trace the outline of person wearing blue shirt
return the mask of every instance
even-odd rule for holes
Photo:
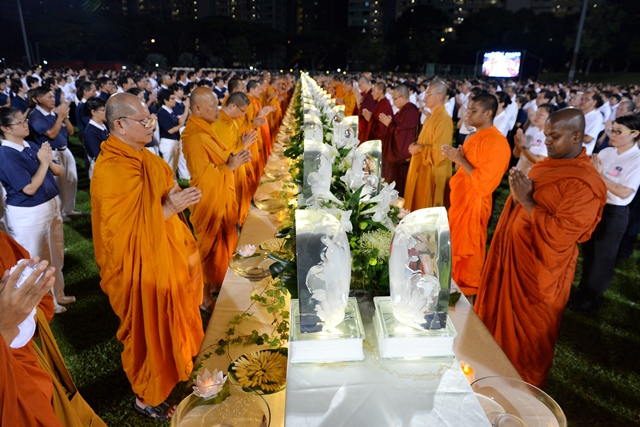
[[[64,279],[62,273],[64,261],[64,240],[62,220],[57,197],[60,192],[54,176],[63,174],[63,167],[54,162],[54,152],[47,141],[40,145],[23,140],[29,135],[28,121],[20,111],[11,107],[1,107],[0,112],[0,136],[2,140],[0,148],[0,182],[7,192],[6,221],[8,233],[31,254],[49,262],[56,269],[54,289],[55,311],[59,313],[67,310],[59,304],[68,304],[74,302],[76,298],[64,295]]]
[[[26,95],[28,91],[27,87],[21,80],[16,78],[17,79],[11,79],[11,97],[10,106],[19,109],[24,114],[27,110],[27,104]]]
[[[5,93],[6,89],[6,81],[4,77],[0,79],[0,106],[7,106],[9,103],[9,96]]]
[[[90,117],[84,116],[84,105],[88,98],[96,96],[96,87],[92,82],[86,81],[82,81],[78,86],[76,93],[78,101],[74,112],[77,126],[78,128],[80,141],[82,142],[84,137],[84,131],[89,121]]]
[[[179,144],[180,136],[179,132],[185,121],[186,115],[178,117],[174,114],[173,109],[176,103],[176,97],[174,91],[169,89],[163,89],[158,94],[158,104],[162,106],[158,111],[157,117],[160,134],[160,142],[159,146],[160,152],[163,158],[175,173],[178,167],[180,148]]]
[[[101,149],[101,143],[108,138],[109,132],[105,124],[105,101],[98,97],[91,97],[86,101],[85,108],[85,115],[91,117],[85,130],[84,136],[84,146],[87,157],[87,171],[90,179],[92,178],[93,168]]]
[[[75,210],[75,200],[77,189],[77,172],[75,158],[67,147],[69,135],[73,134],[74,130],[68,118],[69,112],[69,104],[65,103],[55,108],[55,97],[52,91],[45,87],[37,87],[33,93],[33,99],[37,106],[29,115],[29,126],[32,136],[37,144],[41,145],[47,141],[53,150],[57,152],[59,161],[65,172],[56,178],[60,190],[61,206],[63,221],[69,221],[69,216],[78,215],[81,213]]]

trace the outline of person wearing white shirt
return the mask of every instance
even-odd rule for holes
[[[599,309],[602,296],[609,286],[613,277],[620,243],[625,233],[629,219],[629,206],[640,186],[640,149],[637,143],[640,138],[640,118],[635,115],[626,115],[617,118],[608,132],[611,146],[592,156],[593,165],[601,175],[607,187],[607,202],[602,213],[602,217],[588,242],[583,243],[583,271],[577,294],[572,298],[568,306],[575,311],[590,312]]]
[[[603,100],[603,104],[598,109],[601,114],[602,114],[604,122],[605,121],[609,119],[611,115],[612,109],[610,102],[609,97],[610,94],[606,92],[601,92],[601,96]]]
[[[445,110],[452,119],[453,117],[454,111],[456,103],[455,98],[455,96],[452,96],[453,94],[451,90],[448,90],[447,93],[446,97],[447,99],[445,103]]]
[[[460,92],[457,96],[458,109],[457,122],[458,133],[456,137],[457,146],[461,146],[464,142],[468,134],[476,130],[475,128],[467,127],[464,118],[466,114],[470,98],[474,95],[471,93],[472,87],[471,82],[464,82],[460,88]]]
[[[519,109],[516,100],[517,95],[516,94],[516,88],[515,84],[508,84],[505,88],[505,92],[510,96],[511,102],[505,109],[507,115],[508,121],[508,130],[511,131],[515,126],[517,119]]]
[[[514,145],[513,154],[518,160],[516,167],[526,175],[536,163],[545,159],[548,155],[545,143],[546,138],[544,132],[544,126],[551,113],[555,112],[555,107],[551,104],[544,104],[539,107],[533,122],[531,126],[523,133],[522,129],[517,130],[514,137]]]
[[[493,121],[493,125],[506,137],[510,129],[508,128],[509,122],[509,118],[506,112],[506,108],[511,102],[509,95],[504,92],[500,91],[495,93],[495,97],[497,98],[498,102],[498,109],[496,113],[495,117]]]
[[[585,116],[585,131],[583,143],[587,150],[586,154],[590,156],[593,152],[599,135],[602,130],[604,130],[604,121],[601,113],[596,109],[602,105],[602,100],[599,94],[592,90],[587,90],[582,96],[580,104],[580,108]]]

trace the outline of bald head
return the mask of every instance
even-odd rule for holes
[[[228,81],[228,85],[229,93],[239,92],[243,92],[244,90],[244,83],[241,79],[237,78],[233,78]]]
[[[444,95],[447,93],[448,88],[446,84],[442,81],[436,79],[429,84],[430,92],[432,93]]]
[[[138,112],[144,114],[146,108],[140,98],[128,93],[120,93],[110,97],[107,102],[105,111],[106,123],[111,133],[114,133],[114,122],[122,117],[129,117],[134,115]]]
[[[410,93],[408,87],[402,84],[395,87],[394,91],[397,95],[398,96],[403,96],[407,98],[408,99],[410,95]]]
[[[568,107],[570,108],[565,108],[554,113],[549,116],[548,121],[554,123],[558,127],[566,130],[570,132],[579,132],[584,134],[585,126],[585,116],[580,109]]]
[[[247,82],[246,89],[249,94],[253,89],[259,88],[260,84],[257,80],[250,80]]]
[[[193,116],[196,116],[201,118],[209,123],[215,122],[218,118],[219,113],[218,106],[218,97],[213,93],[212,89],[206,86],[200,86],[192,91],[190,97],[190,109]]]
[[[243,107],[249,105],[250,101],[244,92],[233,92],[228,98],[225,104],[225,107],[232,105],[230,104],[234,104],[238,107]]]

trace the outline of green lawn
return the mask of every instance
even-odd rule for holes
[[[633,258],[619,265],[612,287],[605,295],[606,301],[598,314],[589,316],[565,312],[554,362],[546,390],[563,407],[571,426],[621,426],[640,425],[640,364],[636,358],[640,352],[640,273],[638,268],[640,251],[636,249]],[[91,237],[90,216],[76,217],[65,225],[65,240],[66,254],[64,271],[68,295],[76,295],[78,302],[68,306],[68,312],[54,317],[52,327],[68,366],[83,396],[109,426],[157,426],[161,424],[138,415],[132,408],[134,397],[121,366],[120,354],[122,347],[115,337],[118,321],[112,311],[106,296],[99,287],[99,274],[95,262]],[[76,138],[72,137],[72,149],[77,158],[80,177],[77,210],[90,211],[89,182],[84,171],[80,147]],[[490,230],[491,234],[508,193],[508,186],[505,180],[500,189]],[[182,390],[176,390],[174,394],[178,400]]]

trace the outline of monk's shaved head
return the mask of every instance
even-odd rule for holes
[[[210,87],[205,86],[201,86],[196,88],[191,92],[190,97],[190,105],[193,106],[199,105],[200,106],[213,102],[212,99],[215,95]]]
[[[191,93],[190,98],[190,110],[193,116],[199,117],[209,123],[217,121],[219,114],[218,103],[218,99],[210,87],[204,86],[196,87]]]
[[[250,92],[251,90],[260,86],[260,84],[258,81],[254,80],[249,80],[246,85],[246,88],[247,92]]]
[[[446,84],[440,80],[435,79],[437,80],[433,80],[429,85],[430,90],[431,88],[431,93],[446,95],[448,88]]]
[[[383,94],[386,93],[386,84],[383,82],[376,82],[374,85],[377,89],[378,90],[382,92]]]
[[[548,122],[555,123],[558,128],[566,129],[571,132],[579,132],[584,135],[585,127],[585,117],[582,111],[576,108],[568,107],[551,114],[548,119]]]
[[[244,83],[241,79],[237,78],[233,78],[228,81],[228,85],[229,93],[234,93],[239,91],[242,92],[244,91]]]
[[[239,107],[243,107],[249,105],[250,101],[244,92],[233,92],[228,98],[225,104],[225,106],[230,106],[228,105],[234,104]]]
[[[394,88],[394,92],[398,95],[396,96],[403,96],[407,98],[407,100],[409,99],[410,95],[410,93],[408,87],[402,84]]]
[[[114,122],[120,118],[125,117],[129,117],[138,113],[145,111],[144,104],[137,96],[127,93],[120,93],[110,97],[107,102],[105,111],[106,123],[111,133],[114,131]]]

